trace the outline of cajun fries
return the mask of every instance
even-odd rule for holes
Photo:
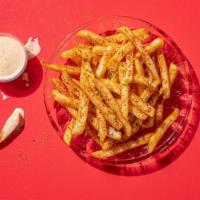
[[[51,79],[55,88],[50,92],[55,101],[67,110],[71,114],[72,118],[68,123],[64,133],[63,140],[69,145],[72,143],[74,138],[86,132],[100,148],[99,150],[91,153],[91,156],[102,159],[107,158],[140,146],[147,145],[149,153],[154,150],[165,133],[179,115],[179,109],[175,108],[173,112],[164,120],[165,112],[165,100],[170,98],[171,88],[175,80],[179,70],[177,65],[172,63],[168,66],[163,51],[163,47],[165,42],[162,38],[158,37],[148,43],[144,41],[151,35],[149,31],[144,28],[135,29],[131,29],[127,27],[119,27],[113,35],[105,36],[93,32],[88,30],[79,30],[76,35],[82,39],[81,43],[77,43],[71,48],[61,53],[61,58],[65,61],[69,61],[70,65],[53,63],[49,64],[42,62],[42,64],[47,70],[51,70],[60,75]],[[140,134],[140,130],[145,130],[146,135]],[[132,139],[135,134],[136,139]]]
[[[156,131],[151,137],[148,143],[148,148],[149,152],[152,152],[155,148],[162,137],[167,130],[171,125],[177,118],[178,117],[180,112],[179,109],[174,109],[174,110],[161,124],[156,130]]]

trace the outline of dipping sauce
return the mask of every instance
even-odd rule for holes
[[[20,75],[22,74],[26,66],[27,58],[26,50],[25,49],[22,43],[15,38],[11,36],[7,35],[1,35],[0,38],[0,82],[6,82],[11,81],[15,79]]]

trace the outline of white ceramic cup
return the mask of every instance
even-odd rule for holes
[[[38,42],[38,39],[29,38],[28,42],[24,45],[16,36],[6,33],[1,33],[0,36],[0,82],[10,82],[16,79],[25,71],[27,64],[28,60],[36,56],[40,53],[41,49]]]

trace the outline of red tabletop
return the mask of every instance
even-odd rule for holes
[[[29,65],[36,75],[33,78],[36,83],[31,89],[22,94],[17,93],[14,89],[5,88],[11,97],[4,101],[0,100],[0,125],[1,127],[14,108],[18,106],[24,108],[26,117],[26,122],[24,131],[19,135],[8,145],[4,148],[0,148],[0,200],[14,200],[75,199],[87,200],[92,199],[98,200],[103,199],[147,199],[162,200],[177,199],[186,200],[190,199],[195,200],[200,200],[200,161],[199,157],[200,151],[200,147],[199,128],[192,142],[185,152],[175,161],[171,164],[163,169],[148,175],[133,177],[135,176],[126,177],[114,175],[101,171],[89,165],[83,161],[76,155],[59,139],[50,123],[45,110],[43,99],[43,82],[44,74],[39,66],[37,60],[33,60]],[[42,52],[38,58],[48,59],[56,44],[68,33],[81,24],[99,16],[122,15],[131,16],[144,19],[151,22],[161,28],[173,38],[188,58],[193,66],[198,76],[200,76],[199,64],[200,40],[200,12],[199,8],[200,4],[198,0],[165,0],[161,1],[157,0],[123,0],[119,1],[105,0],[90,0],[86,1],[76,0],[71,1],[63,0],[26,0],[0,0],[0,32],[9,32],[19,37],[24,42],[31,36],[38,36],[42,47]]]

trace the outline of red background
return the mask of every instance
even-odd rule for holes
[[[14,200],[75,199],[87,200],[90,199],[149,199],[160,200],[177,199],[186,200],[190,199],[195,200],[200,200],[200,192],[199,188],[200,182],[200,147],[199,128],[191,144],[187,149],[175,162],[163,169],[154,173],[148,175],[136,177],[122,177],[106,173],[96,169],[87,164],[80,159],[68,148],[64,144],[56,135],[48,119],[43,102],[42,89],[42,82],[39,87],[30,94],[23,97],[12,97],[5,101],[0,101],[0,127],[15,107],[19,106],[24,108],[26,113],[26,123],[25,130],[10,144],[7,147],[0,149],[0,200]],[[121,15],[131,16],[144,19],[151,22],[167,32],[174,39],[193,65],[198,76],[200,75],[199,65],[200,39],[200,13],[198,0],[147,0],[122,0],[118,1],[108,0],[90,0],[86,1],[76,0],[0,0],[0,32],[9,32],[19,37],[24,42],[31,36],[38,36],[43,48],[40,58],[48,59],[56,44],[68,33],[79,25],[98,16]]]

